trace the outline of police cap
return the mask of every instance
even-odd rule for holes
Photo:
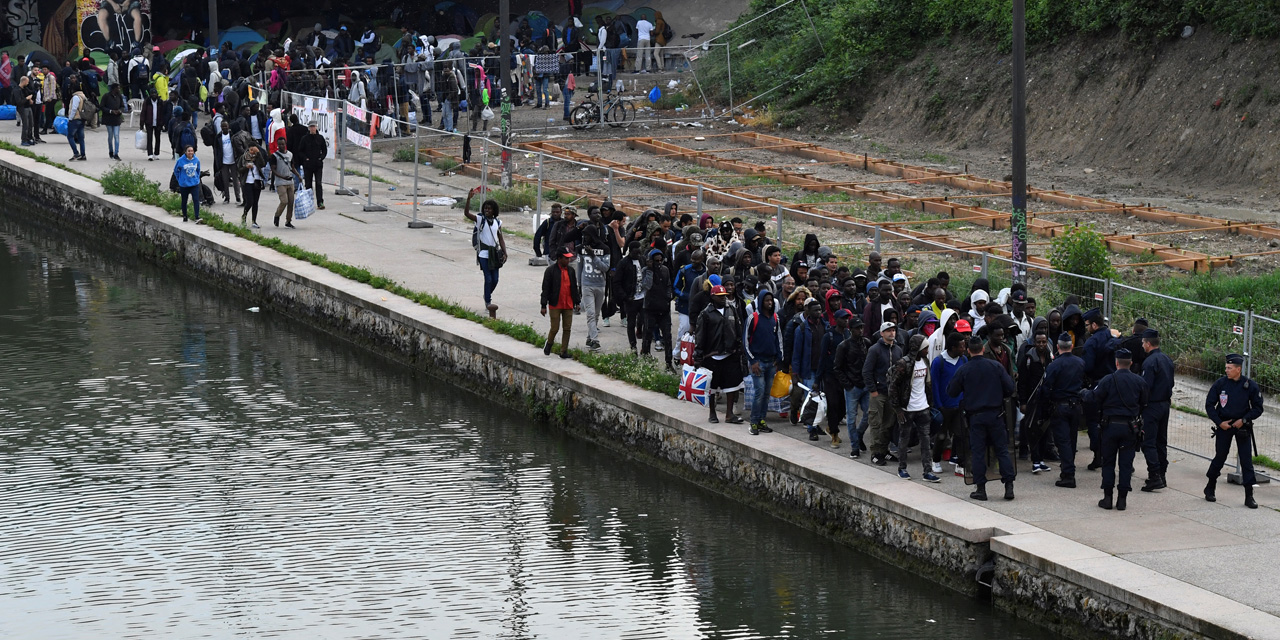
[[[1128,361],[1132,360],[1132,353],[1129,349],[1125,348],[1120,348],[1115,351],[1115,359],[1121,361]]]
[[[1102,313],[1100,309],[1096,308],[1092,308],[1084,312],[1082,319],[1086,322],[1102,322]]]
[[[1228,354],[1226,357],[1226,363],[1235,365],[1239,366],[1244,364],[1244,356],[1237,354]]]
[[[1063,344],[1068,344],[1068,345],[1073,343],[1073,339],[1072,335],[1068,332],[1061,332],[1057,339],[1058,343]]]
[[[1144,339],[1159,339],[1159,332],[1154,329],[1147,329],[1142,332],[1141,337]]]

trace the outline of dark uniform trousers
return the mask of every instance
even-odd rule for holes
[[[1100,425],[1100,434],[1102,483],[1101,488],[1105,491],[1109,491],[1116,486],[1116,466],[1118,458],[1120,475],[1118,489],[1123,492],[1131,491],[1131,479],[1133,471],[1133,462],[1139,445],[1129,419],[1113,417],[1103,419]]]
[[[1165,474],[1168,468],[1167,449],[1168,424],[1170,409],[1170,401],[1148,403],[1142,413],[1144,433],[1145,436],[1141,446],[1146,462],[1149,476],[1156,474]]]
[[[1252,458],[1252,427],[1247,428],[1220,429],[1216,432],[1215,441],[1215,455],[1208,469],[1207,477],[1212,480],[1217,479],[1231,450],[1231,446],[1234,439],[1238,447],[1243,486],[1252,487],[1256,481]]]
[[[1050,426],[1060,460],[1061,478],[1066,479],[1072,479],[1075,475],[1075,460],[1077,445],[1077,435],[1079,428],[1083,421],[1083,410],[1080,401],[1062,401],[1054,403]]]
[[[1008,436],[1007,425],[999,410],[988,410],[967,414],[969,429],[969,446],[973,477],[977,485],[985,485],[988,464],[987,451],[989,446],[995,450],[1001,475],[1001,481],[1006,484],[1014,481],[1016,473],[1008,448]]]

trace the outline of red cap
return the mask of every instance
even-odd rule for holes
[[[716,295],[727,295],[725,288],[721,285],[716,285],[711,288],[711,295],[715,296]]]
[[[969,321],[964,319],[960,319],[955,326],[956,331],[964,333],[972,332],[972,327]]]

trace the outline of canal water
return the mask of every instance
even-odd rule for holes
[[[236,297],[147,266],[92,242],[0,217],[0,638],[819,638],[1044,638],[1046,632],[850,549],[499,407],[487,398],[409,371],[269,312],[253,313]]]

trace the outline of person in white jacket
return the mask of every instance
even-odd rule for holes
[[[960,318],[956,310],[947,308],[943,311],[942,315],[939,319],[938,329],[928,338],[928,360],[931,364],[934,359],[941,355],[946,351],[945,346],[946,334],[949,333],[948,324],[954,329],[954,324]]]

